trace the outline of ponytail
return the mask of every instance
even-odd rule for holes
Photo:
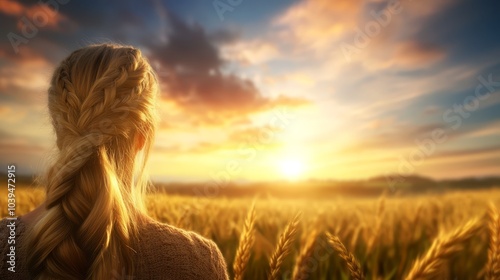
[[[65,60],[55,72],[49,90],[49,108],[57,137],[59,152],[56,162],[50,167],[46,175],[46,210],[41,218],[34,226],[28,239],[28,265],[33,279],[113,279],[119,272],[133,275],[136,243],[138,235],[138,222],[144,213],[143,207],[137,204],[142,201],[142,190],[145,183],[135,187],[133,176],[137,137],[143,137],[147,143],[145,158],[151,145],[155,129],[154,99],[156,92],[156,79],[149,65],[137,49],[108,45],[99,45],[77,50]]]

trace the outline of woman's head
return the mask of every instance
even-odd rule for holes
[[[57,138],[57,147],[62,151],[69,148],[78,149],[84,154],[81,149],[91,149],[97,147],[105,147],[111,150],[120,161],[120,168],[129,161],[128,157],[135,155],[134,150],[140,143],[145,143],[147,153],[153,141],[156,122],[156,97],[158,89],[156,78],[147,60],[142,56],[140,51],[132,47],[105,44],[89,46],[75,51],[65,59],[61,63],[54,73],[48,93],[48,107]],[[82,139],[87,140],[85,147],[80,149],[76,144]]]
[[[142,194],[146,185],[143,169],[154,138],[156,126],[156,100],[158,85],[154,72],[139,50],[132,47],[105,44],[85,47],[75,51],[62,61],[54,72],[48,92],[48,107],[57,140],[58,158],[46,174],[46,189],[45,214],[34,227],[30,239],[32,247],[28,259],[33,274],[40,278],[89,279],[107,279],[114,272],[120,271],[133,272],[133,254],[134,241],[137,233],[136,222],[144,212]],[[139,150],[143,150],[143,159],[138,169],[138,178],[134,181],[135,159]]]

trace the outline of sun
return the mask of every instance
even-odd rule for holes
[[[281,172],[287,179],[291,179],[293,180],[297,179],[303,174],[304,170],[304,166],[302,162],[300,160],[296,159],[289,159],[291,158],[283,160],[279,163],[279,167]]]

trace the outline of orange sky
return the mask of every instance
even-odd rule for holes
[[[500,40],[493,35],[500,27],[487,5],[474,5],[465,1],[331,1],[323,0],[246,2],[222,14],[211,5],[196,2],[152,1],[139,5],[114,1],[98,4],[69,2],[58,6],[57,11],[43,5],[8,0],[1,3],[0,12],[3,36],[0,42],[0,119],[0,160],[2,164],[16,163],[21,173],[42,172],[54,150],[54,140],[46,110],[46,91],[52,70],[59,61],[75,49],[90,43],[113,41],[137,46],[147,55],[160,77],[162,92],[159,102],[162,120],[150,162],[150,173],[155,179],[204,181],[222,177],[232,180],[331,179],[356,179],[394,173],[404,176],[420,174],[437,178],[500,175],[500,82]],[[31,24],[38,30],[29,38],[23,33]],[[45,17],[42,23],[35,23],[36,15]]]

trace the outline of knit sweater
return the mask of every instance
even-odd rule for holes
[[[123,275],[125,271],[117,271],[113,273],[114,279],[144,280],[148,279],[183,280],[200,280],[204,279],[211,280],[224,280],[228,279],[226,264],[222,255],[215,243],[193,232],[186,231],[154,220],[149,218],[140,229],[136,260],[136,269],[134,275]],[[28,270],[26,266],[26,243],[25,236],[29,228],[19,217],[15,223],[15,272],[8,270],[11,266],[8,262],[10,257],[12,244],[8,244],[12,229],[8,226],[11,221],[3,218],[0,222],[0,279],[12,280],[25,279],[30,279]]]

